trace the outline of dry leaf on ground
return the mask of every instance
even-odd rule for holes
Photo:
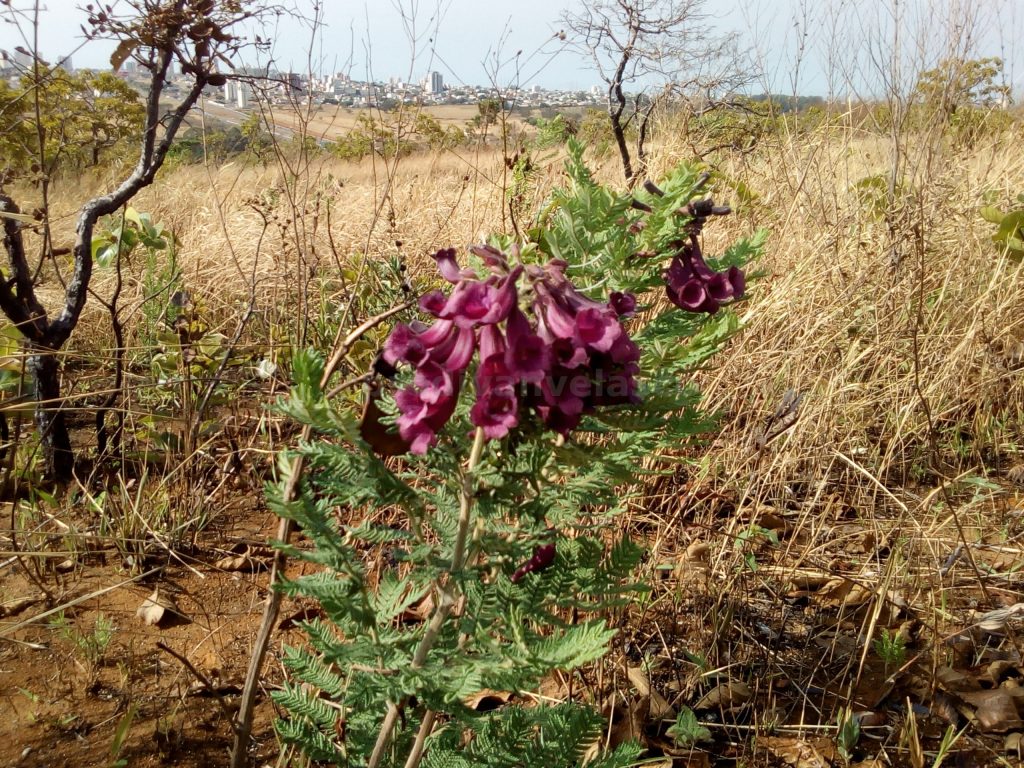
[[[267,563],[263,560],[255,558],[250,548],[246,548],[242,554],[226,556],[214,562],[214,567],[220,570],[227,571],[256,571],[267,567]]]
[[[627,677],[641,696],[648,696],[650,700],[650,717],[652,721],[676,718],[676,712],[669,702],[657,691],[652,688],[647,673],[642,667],[630,666],[627,670]]]
[[[181,614],[173,600],[165,594],[161,594],[159,585],[150,596],[144,600],[137,610],[136,615],[148,626],[158,625],[163,620],[167,612],[181,616]]]
[[[1024,603],[1017,603],[1013,605],[993,610],[986,613],[976,613],[974,619],[974,625],[986,632],[993,633],[1000,633],[1005,630],[1009,622],[1024,617]]]
[[[488,712],[497,709],[508,702],[512,696],[511,692],[505,691],[498,691],[490,689],[484,689],[464,699],[465,705],[470,709],[479,712]]]
[[[758,738],[758,745],[764,747],[771,755],[785,764],[794,768],[831,768],[832,762],[836,756],[834,744],[827,738],[816,739],[812,742],[800,738],[788,736],[765,736]]]
[[[693,706],[693,710],[719,709],[726,710],[739,708],[748,703],[753,696],[753,692],[747,684],[742,681],[730,680],[713,688],[703,695]]]
[[[39,602],[42,598],[31,596],[24,596],[0,605],[0,618],[4,618],[16,614],[25,609]]]
[[[1024,689],[999,689],[971,692],[962,694],[963,700],[976,708],[975,715],[979,729],[987,733],[1003,733],[1015,729],[1024,728],[1024,720],[1021,719],[1017,703],[1024,704]],[[1019,691],[1019,695],[1014,695],[1014,690]]]

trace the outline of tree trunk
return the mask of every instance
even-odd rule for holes
[[[26,364],[27,371],[32,376],[36,410],[36,421],[41,443],[41,453],[44,458],[44,479],[62,482],[72,479],[74,459],[69,433],[62,409],[60,386],[60,368],[55,350],[35,346],[32,350]]]
[[[635,181],[631,158],[625,133],[619,117],[613,113],[611,116],[611,122],[613,134],[619,151],[625,177],[629,186],[632,187]]]

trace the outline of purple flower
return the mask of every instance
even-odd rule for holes
[[[465,281],[458,284],[438,316],[445,319],[452,319],[459,327],[473,328],[479,325],[497,323],[504,320],[517,299],[516,282],[521,268],[494,284],[494,278],[487,281]]]
[[[453,388],[450,396],[440,398],[433,403],[429,403],[424,400],[421,393],[414,388],[406,388],[397,392],[395,398],[400,414],[398,420],[399,433],[404,440],[410,444],[410,451],[414,454],[421,455],[436,443],[436,434],[447,422],[454,412],[458,397],[458,379],[452,379]]]
[[[553,564],[557,553],[555,543],[549,543],[535,548],[531,557],[526,563],[517,568],[510,580],[514,583],[518,583],[523,577],[532,572],[545,570]]]
[[[403,323],[399,323],[395,327],[385,343],[383,354],[384,360],[393,367],[400,361],[405,362],[415,366],[426,357],[426,349],[418,334],[409,326]]]
[[[476,278],[475,273],[470,270],[460,270],[455,259],[456,253],[455,248],[439,249],[433,256],[440,272],[445,279],[450,283],[457,284],[466,278]]]
[[[442,292],[438,290],[434,290],[422,295],[419,301],[419,307],[424,313],[439,317],[446,307],[448,300]]]
[[[445,399],[452,397],[455,389],[455,382],[451,373],[434,361],[428,361],[417,368],[414,379],[414,384],[417,389],[421,403],[428,406],[433,405]]]
[[[518,307],[513,307],[506,323],[508,340],[508,347],[506,353],[506,364],[510,373],[516,380],[537,384],[543,379],[549,365],[550,355],[548,346],[540,336],[533,332],[525,315]]]
[[[685,244],[675,256],[665,274],[667,295],[672,302],[684,310],[714,314],[725,302],[743,297],[745,287],[745,278],[741,270],[734,266],[725,272],[714,272],[704,260],[695,237]]]
[[[602,310],[591,308],[580,310],[576,315],[576,327],[575,336],[580,343],[595,351],[604,352],[608,351],[623,332],[622,328],[617,319],[610,310]]]
[[[484,280],[471,270],[458,268],[454,249],[441,249],[434,256],[439,271],[454,287],[449,296],[435,290],[421,297],[420,310],[438,319],[429,327],[421,323],[397,324],[385,344],[382,357],[385,364],[407,363],[415,368],[412,385],[396,393],[399,432],[413,453],[423,453],[436,443],[438,433],[454,414],[465,372],[476,355],[475,396],[469,419],[490,439],[501,439],[518,425],[523,408],[535,411],[549,428],[565,434],[577,427],[583,415],[598,406],[635,402],[639,352],[619,321],[635,311],[636,301],[633,295],[615,292],[603,304],[577,291],[565,274],[567,263],[554,259],[542,267],[509,266],[509,256],[488,245],[472,249],[492,273]],[[692,280],[704,304],[708,290],[730,298],[742,291],[742,275],[709,273],[701,279],[692,260],[680,258],[669,268],[671,293],[677,284],[692,292]],[[520,277],[533,297],[525,310],[518,305]],[[534,555],[548,557],[546,549]],[[518,249],[509,251],[518,260]]]
[[[616,291],[611,293],[609,297],[609,307],[620,317],[630,317],[635,313],[636,305],[636,300],[634,295],[630,293],[625,293]]]
[[[472,407],[470,416],[472,424],[483,429],[485,439],[500,439],[505,437],[511,429],[518,425],[518,401],[514,387],[507,385],[494,385],[478,391],[476,401]]]

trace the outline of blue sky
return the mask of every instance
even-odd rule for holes
[[[432,69],[442,72],[447,83],[485,84],[494,79],[500,84],[539,85],[552,88],[587,88],[600,82],[587,62],[562,49],[553,35],[560,29],[559,12],[585,0],[519,0],[497,7],[476,0],[322,0],[322,30],[314,39],[309,26],[290,14],[274,20],[261,33],[276,41],[272,56],[280,69],[308,70],[310,60],[314,71],[346,71],[363,80],[370,71],[376,80],[392,77],[417,80]],[[844,94],[852,82],[858,92],[872,90],[873,70],[865,52],[858,58],[853,52],[864,47],[855,41],[885,35],[888,1],[868,0],[709,0],[704,7],[716,29],[741,35],[743,51],[762,64],[767,76],[750,90],[793,91],[792,75],[800,58],[798,91],[806,95]],[[44,56],[55,58],[73,52],[75,66],[107,66],[111,44],[82,42],[81,26],[86,19],[80,0],[43,0],[38,44]],[[1012,84],[1019,93],[1024,82],[1024,51],[1014,32],[1024,28],[1024,0],[973,0],[972,7],[980,9],[976,55],[1003,55]],[[913,24],[933,24],[952,0],[902,0],[901,7],[918,7],[910,19]],[[14,24],[0,24],[0,49],[25,44]],[[311,0],[284,0],[308,11]],[[31,7],[31,0],[14,0],[14,6]],[[106,0],[106,4],[124,5],[124,0]],[[798,53],[800,40],[805,42],[802,56]]]

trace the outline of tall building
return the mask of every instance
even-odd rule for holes
[[[59,57],[56,65],[62,68],[69,73],[74,73],[72,58],[69,54],[69,56]]]
[[[435,71],[430,73],[430,92],[433,94],[440,94],[444,91],[443,77],[441,73]]]

